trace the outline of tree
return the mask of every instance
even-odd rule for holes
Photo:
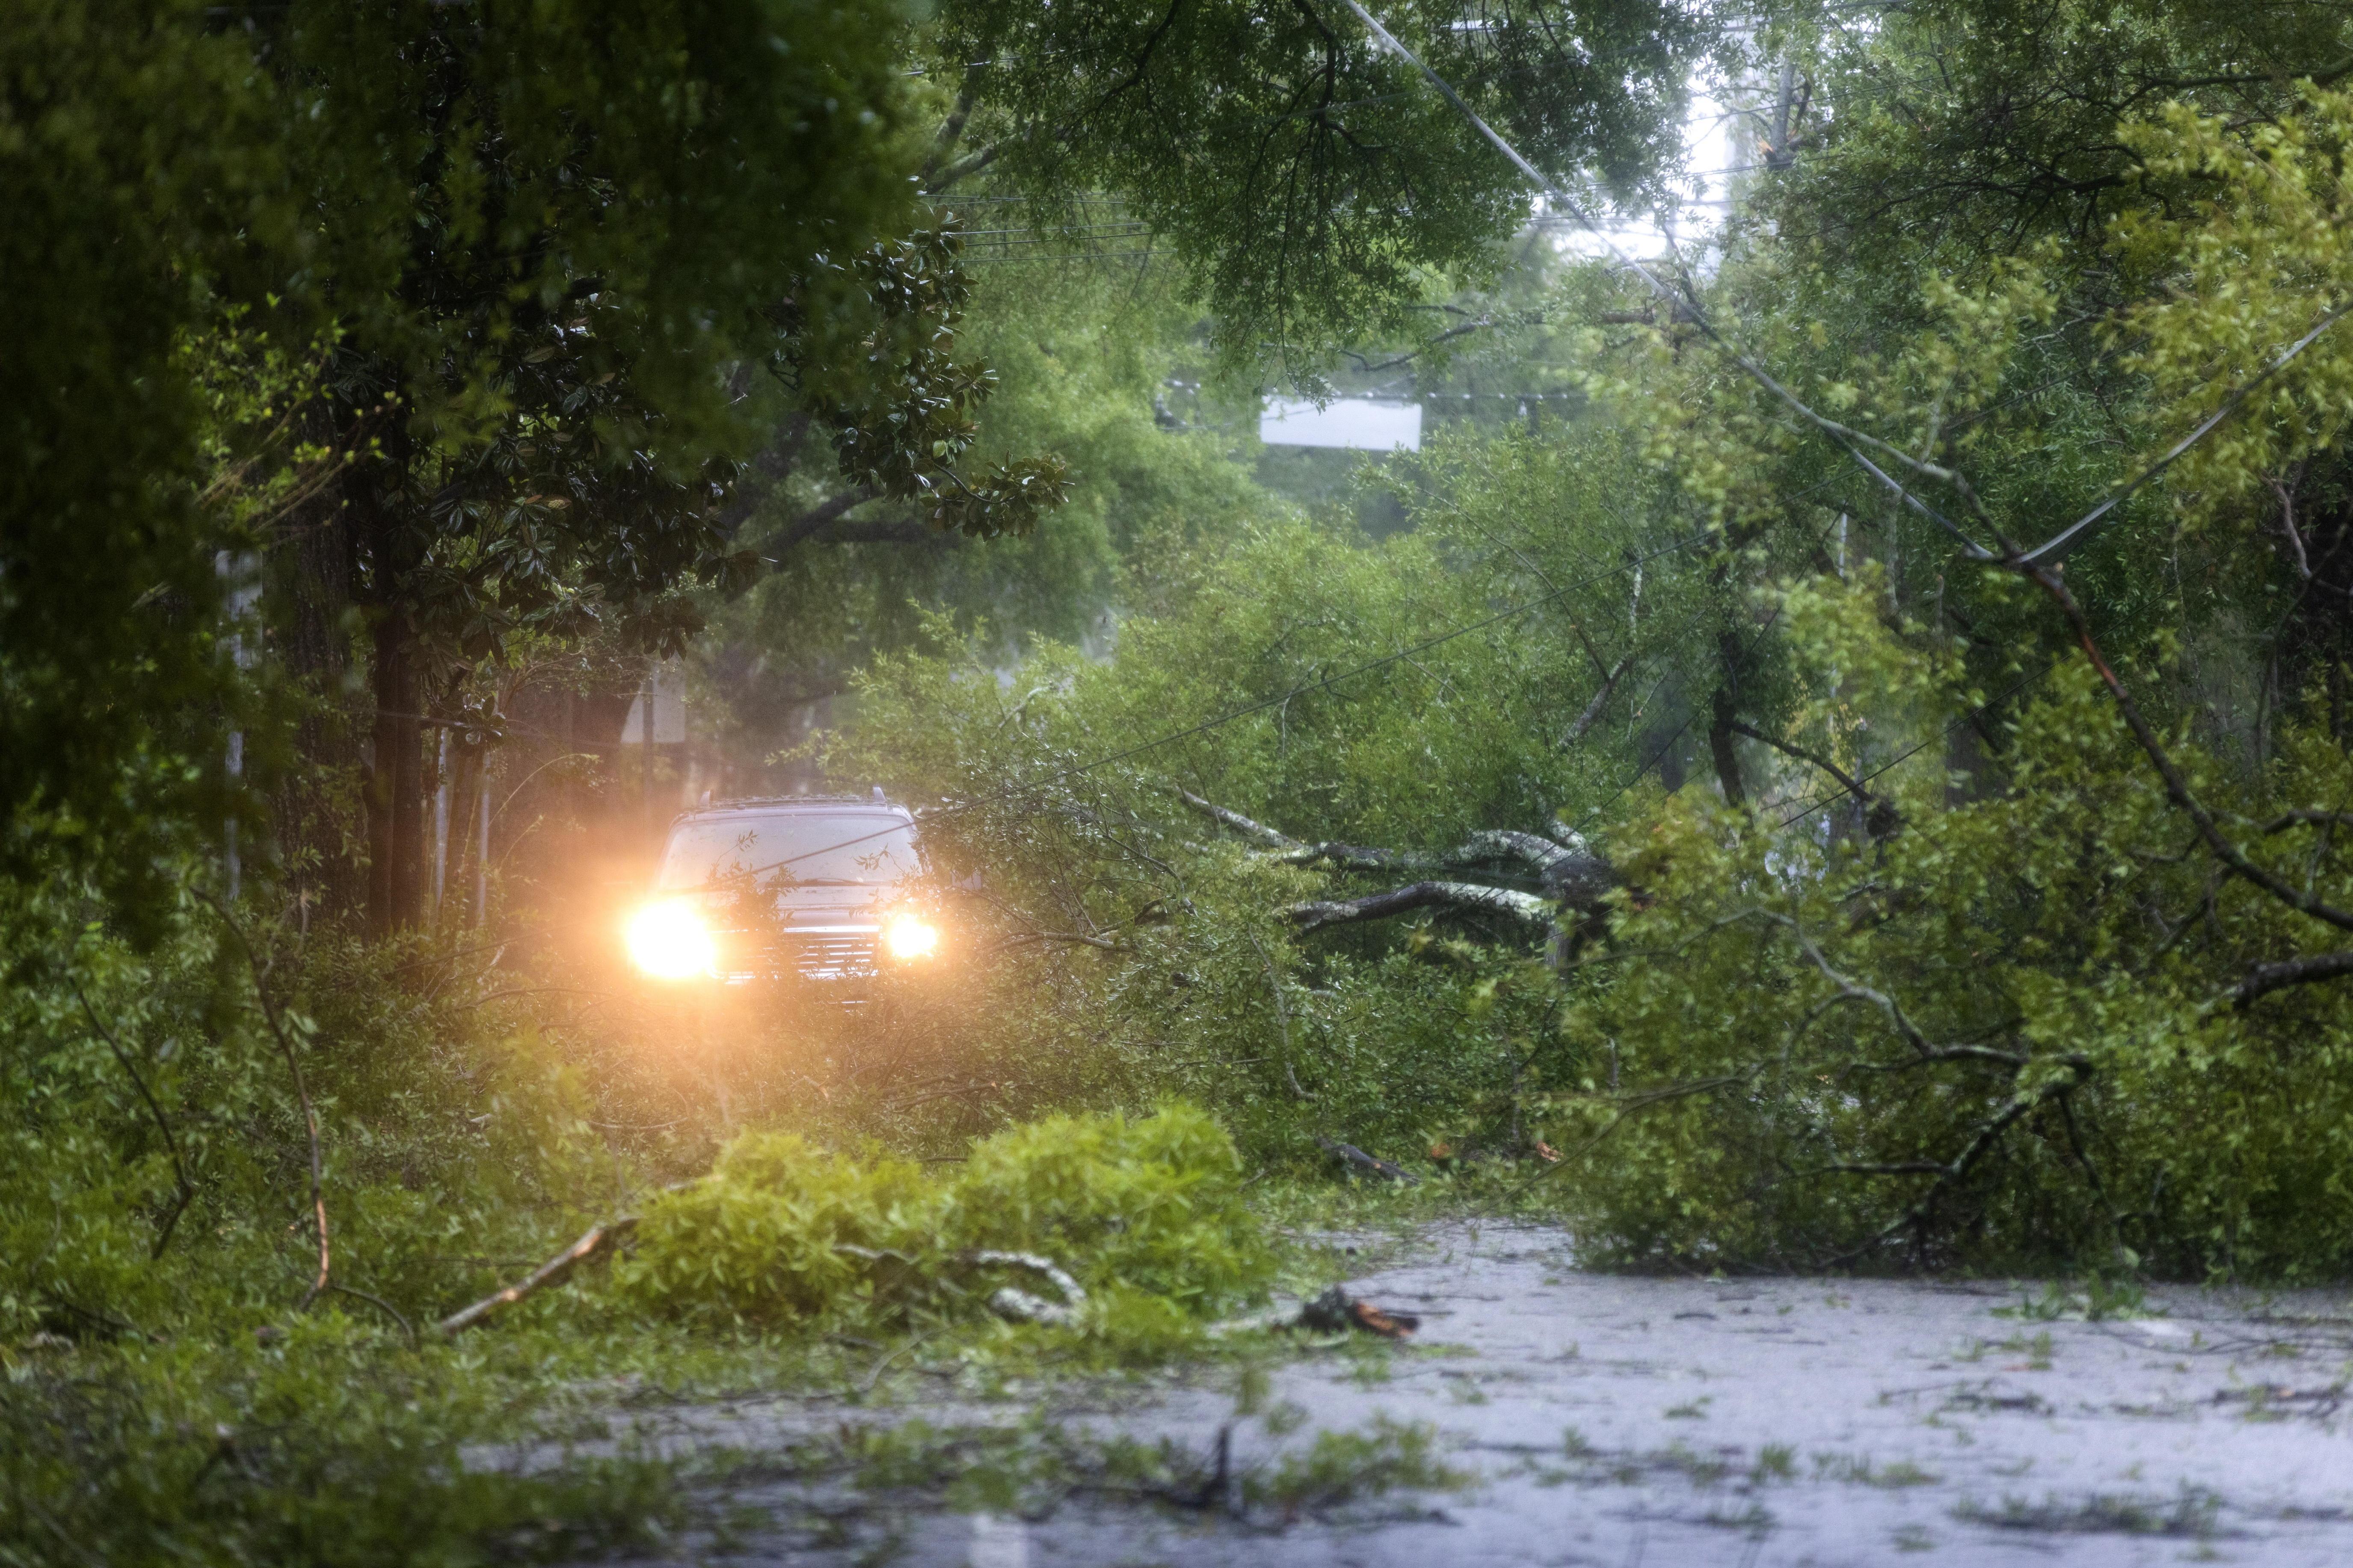
[[[10,5],[0,26],[0,193],[17,217],[0,244],[0,281],[10,300],[10,374],[0,392],[0,422],[10,453],[0,495],[0,875],[26,879],[63,868],[98,875],[126,909],[150,912],[174,867],[231,812],[219,744],[237,684],[213,623],[220,591],[214,553],[238,542],[206,514],[202,353],[190,340],[219,323],[227,301],[259,299],[301,247],[269,94],[253,80],[242,44],[204,35],[193,4]]]
[[[712,607],[712,628],[693,653],[723,727],[721,742],[739,764],[752,766],[801,740],[804,713],[849,689],[855,672],[874,656],[919,645],[931,613],[951,611],[969,626],[985,621],[1009,659],[1038,637],[1073,641],[1103,636],[1107,615],[1135,601],[1140,558],[1196,534],[1241,529],[1273,505],[1229,454],[1230,431],[1164,429],[1151,411],[1154,398],[1191,350],[1196,315],[1173,300],[1165,268],[1141,273],[1124,261],[1041,269],[980,239],[953,259],[959,276],[953,357],[988,366],[990,379],[975,384],[961,461],[981,477],[1039,451],[1054,453],[1066,474],[1063,502],[1028,529],[982,538],[927,522],[923,496],[893,497],[845,473],[816,414],[794,416],[744,477],[727,512],[737,542],[760,557],[765,570],[743,596]]]
[[[319,286],[341,332],[331,386],[335,423],[380,428],[376,451],[348,476],[337,517],[355,598],[367,610],[375,711],[369,801],[370,916],[379,931],[412,922],[420,910],[424,795],[420,735],[466,676],[522,631],[575,636],[602,618],[641,647],[675,650],[697,623],[682,586],[743,581],[753,563],[729,546],[716,517],[755,425],[735,407],[746,371],[772,361],[840,358],[876,330],[845,257],[910,224],[904,189],[875,175],[909,163],[909,105],[893,65],[897,27],[880,8],[814,4],[584,5],[565,11],[297,7],[264,53],[284,69],[291,106],[322,129],[302,172],[328,246]]]
[[[1519,180],[1335,0],[1093,1],[1046,10],[1005,0],[954,0],[941,8],[934,68],[963,90],[932,161],[934,191],[986,170],[1031,199],[1047,230],[1074,224],[1086,198],[1111,195],[1184,261],[1230,365],[1319,371],[1337,349],[1405,331],[1439,277],[1493,266],[1491,246],[1519,230],[1528,202]],[[1388,20],[1539,163],[1565,173],[1593,168],[1609,189],[1630,195],[1672,155],[1691,68],[1715,47],[1715,21],[1701,8],[1670,0],[1479,1],[1402,9]]]

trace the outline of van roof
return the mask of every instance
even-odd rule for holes
[[[739,797],[715,801],[680,813],[681,817],[731,815],[747,813],[772,813],[783,810],[826,812],[881,810],[912,818],[913,813],[902,805],[868,796],[847,795],[794,795]]]

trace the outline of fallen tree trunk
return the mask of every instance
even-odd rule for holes
[[[1029,1292],[1011,1287],[999,1288],[989,1299],[990,1309],[1006,1319],[1063,1327],[1078,1322],[1089,1298],[1075,1279],[1050,1260],[1036,1254],[997,1250],[976,1250],[960,1255],[959,1261],[974,1266],[1019,1268],[1039,1274],[1061,1294],[1064,1302],[1059,1305]]]
[[[1448,879],[1430,879],[1361,899],[1295,905],[1288,912],[1306,930],[1395,915],[1423,908],[1477,909],[1549,927],[1559,904],[1590,914],[1619,879],[1613,868],[1575,833],[1558,826],[1558,838],[1508,829],[1476,831],[1449,852],[1405,851],[1331,842],[1307,843],[1179,787],[1176,793],[1187,805],[1255,841],[1262,855],[1284,864],[1379,873],[1467,871],[1501,863],[1516,863],[1533,869],[1545,891],[1538,895]]]
[[[1352,900],[1307,902],[1289,906],[1285,911],[1303,933],[1338,925],[1386,919],[1420,909],[1445,909],[1458,911],[1498,914],[1549,931],[1554,923],[1555,906],[1551,900],[1536,894],[1452,881],[1423,881]]]

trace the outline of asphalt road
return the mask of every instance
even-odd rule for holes
[[[2341,1291],[2275,1295],[2156,1289],[2142,1317],[2082,1321],[1996,1315],[2021,1294],[1998,1283],[1631,1278],[1577,1272],[1561,1233],[1521,1226],[1438,1226],[1348,1286],[1360,1298],[1422,1315],[1421,1334],[1383,1369],[1355,1357],[1307,1355],[1279,1371],[1257,1416],[1238,1418],[1232,1386],[1173,1386],[1117,1398],[1048,1397],[1055,1419],[1103,1436],[1167,1437],[1206,1455],[1228,1429],[1233,1475],[1267,1475],[1327,1432],[1366,1434],[1383,1421],[1434,1427],[1436,1454],[1467,1483],[1324,1507],[1170,1508],[1082,1491],[1022,1514],[958,1513],[918,1489],[883,1500],[826,1499],[783,1483],[745,1498],[786,1521],[818,1504],[827,1528],[781,1524],[684,1552],[702,1561],[824,1566],[891,1561],[915,1568],[1063,1568],[1067,1565],[1422,1568],[1481,1565],[1876,1565],[1906,1561],[2084,1567],[2210,1561],[2306,1568],[2353,1564],[2353,1298]],[[817,1426],[923,1418],[941,1427],[1013,1419],[1005,1408],[914,1403],[683,1413],[668,1429],[669,1442],[781,1443]]]

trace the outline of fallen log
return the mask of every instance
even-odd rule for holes
[[[1432,908],[1497,914],[1549,931],[1554,922],[1555,906],[1550,900],[1535,894],[1461,882],[1422,881],[1356,899],[1304,902],[1288,906],[1285,911],[1302,933],[1349,923],[1386,919],[1419,909]]]

